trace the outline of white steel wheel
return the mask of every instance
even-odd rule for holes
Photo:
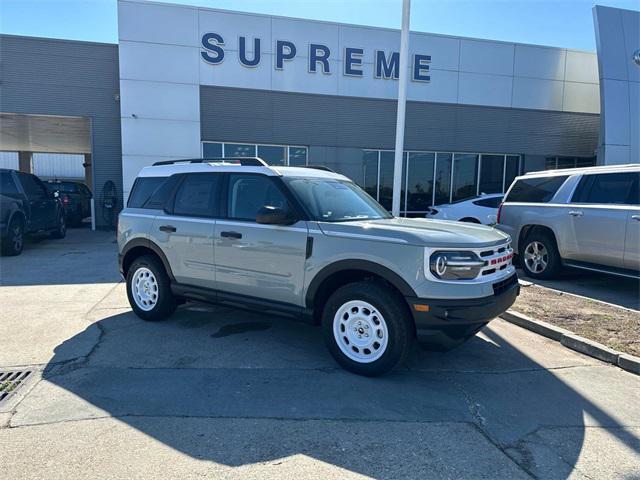
[[[141,267],[134,272],[131,284],[131,293],[137,307],[144,311],[150,311],[157,305],[159,297],[159,289],[157,280],[153,272],[149,268]]]
[[[381,357],[387,349],[389,337],[387,325],[383,316],[373,305],[361,300],[354,300],[345,303],[337,309],[333,321],[333,332],[335,341],[343,354],[353,361],[360,363],[372,363]]]
[[[549,261],[549,253],[544,244],[538,241],[532,241],[526,246],[524,253],[524,262],[528,270],[534,273],[541,273],[546,269]]]

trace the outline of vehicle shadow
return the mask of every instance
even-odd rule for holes
[[[607,426],[618,441],[635,450],[640,439],[621,427],[620,418],[631,418],[634,407],[607,394],[629,378],[615,369],[564,368],[564,374],[546,368],[505,337],[514,326],[490,327],[458,349],[442,354],[414,351],[408,367],[381,378],[362,378],[339,369],[325,350],[318,328],[282,319],[228,309],[187,304],[168,321],[157,323],[141,322],[130,311],[103,318],[57,347],[43,379],[71,393],[57,401],[65,403],[69,419],[108,415],[193,458],[237,467],[302,455],[349,471],[378,478],[518,478],[522,477],[569,478],[580,455],[588,425]],[[87,358],[75,365],[56,361],[74,356],[86,357],[87,337],[95,338],[97,328],[101,338]],[[589,383],[599,403],[586,399],[575,386]],[[599,371],[597,381],[586,377],[588,369]],[[30,422],[27,412],[20,421]]]

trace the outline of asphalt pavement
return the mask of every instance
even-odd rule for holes
[[[441,355],[415,348],[406,367],[382,378],[362,378],[341,370],[327,353],[318,328],[280,318],[197,304],[185,304],[169,321],[145,323],[132,314],[116,267],[116,247],[112,233],[71,230],[66,240],[31,243],[20,257],[0,258],[0,372],[30,370],[34,372],[9,400],[0,403],[0,477],[13,479],[136,478],[396,478],[401,479],[636,478],[640,469],[640,378],[497,319],[462,347]]]

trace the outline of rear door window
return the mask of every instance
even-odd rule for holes
[[[0,194],[12,197],[16,197],[20,196],[19,192],[11,173],[12,172],[4,171],[0,173]]]
[[[272,179],[264,175],[238,174],[231,174],[229,177],[227,210],[228,218],[238,220],[255,221],[258,213],[261,208],[265,206],[270,206],[284,209],[288,209],[288,202],[282,193],[275,184]]]
[[[138,177],[136,180],[131,191],[127,205],[130,208],[142,208],[147,201],[159,186],[167,180],[167,177]]]
[[[569,176],[551,176],[549,177],[544,177],[524,178],[516,181],[509,193],[505,201],[510,202],[539,203],[546,203],[550,201]]]
[[[219,204],[218,199],[220,188],[221,174],[201,174],[186,174],[184,180],[178,188],[175,197],[173,212],[176,215],[204,217],[214,217],[218,215],[218,210]]]
[[[636,186],[640,177],[640,173],[624,172],[619,173],[609,173],[586,175],[581,179],[575,192],[572,199],[572,203],[597,204],[616,204],[621,205],[638,203]]]

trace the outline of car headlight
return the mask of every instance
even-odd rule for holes
[[[473,279],[477,277],[485,263],[474,252],[464,251],[437,251],[432,253],[429,259],[429,270],[434,277],[443,280],[458,280]]]

